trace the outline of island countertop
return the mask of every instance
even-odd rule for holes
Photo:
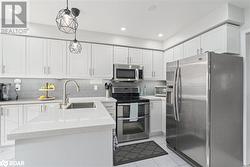
[[[82,99],[74,100],[71,101],[91,102],[95,102],[95,108],[68,109],[57,109],[53,111],[41,113],[40,115],[29,122],[8,134],[8,139],[14,140],[23,139],[52,136],[56,135],[60,135],[80,133],[85,133],[93,131],[101,131],[108,128],[111,129],[115,128],[115,122],[101,102],[104,99],[87,98]]]

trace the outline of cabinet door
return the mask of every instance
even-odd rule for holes
[[[114,64],[127,64],[129,63],[129,59],[128,55],[129,57],[129,52],[127,47],[123,47],[115,46],[114,49]]]
[[[82,51],[80,54],[76,54],[70,53],[68,47],[67,48],[68,52],[67,53],[68,72],[67,70],[68,77],[73,78],[89,78],[90,76],[91,57],[91,44],[83,43],[81,43],[82,47]]]
[[[184,54],[183,56],[184,58],[200,54],[200,47],[201,49],[200,42],[200,37],[201,36],[197,37],[186,42],[185,41],[183,48],[184,46]]]
[[[46,62],[47,48],[46,39],[37,38],[33,38],[27,37],[27,43],[26,48],[27,52],[26,69],[26,73],[28,76],[35,77],[40,77],[45,75],[46,73]]]
[[[153,74],[154,80],[163,80],[163,52],[159,51],[153,51]]]
[[[0,120],[3,120],[3,128],[0,129],[4,131],[1,131],[1,140],[2,138],[1,144],[4,145],[13,145],[14,143],[14,141],[12,140],[8,140],[7,137],[10,132],[18,128],[23,122],[22,106],[10,105],[12,106],[3,106],[2,109],[2,117],[4,118]]]
[[[143,50],[143,58],[144,74],[144,79],[153,79],[153,68],[152,63],[153,65],[152,60],[152,50]]]
[[[168,62],[172,62],[173,60],[173,49],[168,49],[168,50],[164,52],[164,57],[163,72],[163,79],[166,80],[166,65]]]
[[[130,48],[129,49],[129,64],[140,65],[144,64],[143,63],[142,53],[142,49]]]
[[[26,75],[25,74],[25,45],[26,41],[25,37],[17,36],[6,35],[2,35],[2,53],[3,69],[2,71],[4,76],[14,76],[18,77]]]
[[[158,133],[162,131],[162,105],[161,101],[150,101],[150,131],[151,135],[154,135],[154,133]]]
[[[164,100],[162,100],[162,131],[165,135],[166,133],[166,99]]]
[[[23,108],[24,120],[24,124],[27,123],[37,117],[38,117],[41,112],[41,109],[42,105],[40,104],[34,104],[30,105],[24,105]]]
[[[66,74],[66,43],[65,41],[55,40],[48,40],[48,49],[49,51],[47,59],[48,66],[47,68],[47,72],[50,77],[59,78],[61,78],[65,76]]]
[[[111,79],[113,76],[113,47],[111,46],[106,45],[92,44],[92,75],[94,78]]]
[[[184,49],[183,51],[184,47],[183,49],[183,44],[181,44],[173,48],[173,59],[174,61],[182,59],[183,57],[184,51],[183,53]]]

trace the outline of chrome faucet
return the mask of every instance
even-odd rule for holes
[[[68,96],[67,91],[67,85],[69,82],[73,82],[77,89],[77,92],[81,91],[80,90],[79,84],[74,80],[66,80],[64,83],[63,95],[63,99],[62,106],[67,106],[68,103],[68,99],[67,94]]]

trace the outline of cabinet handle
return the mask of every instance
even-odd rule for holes
[[[45,75],[46,73],[47,75],[46,71],[46,67],[45,65],[43,69]]]
[[[127,63],[130,64],[129,59],[129,57],[127,57]]]
[[[50,74],[50,67],[48,65],[47,69],[47,73]]]
[[[130,64],[132,64],[132,58],[130,56]]]
[[[203,49],[201,47],[200,49],[200,54],[202,54],[203,53]]]
[[[4,64],[2,67],[2,72],[4,75],[6,67]]]
[[[94,68],[92,70],[93,75],[92,73],[93,76],[95,73]]]
[[[197,49],[197,55],[199,55],[200,51],[199,53],[199,49]]]

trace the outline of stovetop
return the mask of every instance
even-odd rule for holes
[[[143,98],[139,98],[141,97],[137,98],[126,98],[128,99],[121,98],[123,99],[116,98],[118,104],[119,103],[136,103],[145,102],[149,102],[149,99]]]

